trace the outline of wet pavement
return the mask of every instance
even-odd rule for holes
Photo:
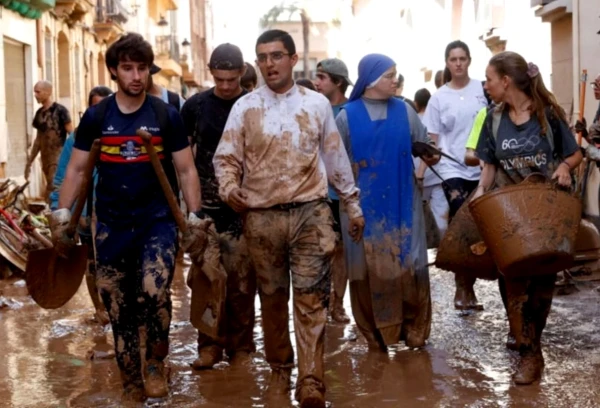
[[[552,311],[542,339],[546,366],[541,384],[524,387],[512,386],[510,378],[516,355],[503,347],[508,329],[496,282],[479,281],[476,286],[477,295],[486,308],[482,313],[462,314],[453,309],[454,274],[432,269],[433,324],[431,337],[425,350],[411,351],[402,346],[391,347],[389,354],[369,354],[354,325],[330,324],[327,329],[325,366],[328,403],[334,407],[600,407],[600,392],[597,385],[600,374],[599,294],[592,284],[581,286],[576,293],[555,298]],[[93,310],[84,286],[64,308],[52,311],[40,309],[27,295],[22,280],[1,281],[0,316],[0,407],[122,407],[119,373],[112,352],[112,334],[90,321]],[[174,315],[171,332],[171,396],[166,400],[148,400],[146,407],[281,407],[298,405],[293,402],[270,402],[264,399],[269,370],[264,358],[259,316],[255,330],[258,350],[250,367],[231,367],[224,361],[213,371],[194,372],[189,365],[196,357],[196,332],[189,322],[189,289],[185,286],[184,271],[179,267],[173,286]],[[348,295],[345,308],[350,312]]]

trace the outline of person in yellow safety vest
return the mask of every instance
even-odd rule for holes
[[[467,166],[479,166],[480,164],[479,159],[475,153],[481,132],[488,112],[490,108],[484,106],[478,113],[475,118],[466,146],[466,151],[464,161]]]

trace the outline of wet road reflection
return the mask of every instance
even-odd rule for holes
[[[327,401],[333,407],[600,407],[600,393],[596,386],[600,373],[599,293],[591,286],[581,287],[579,292],[565,297],[556,297],[543,339],[546,365],[542,383],[527,387],[514,387],[510,381],[515,355],[503,347],[508,329],[496,282],[479,282],[476,287],[478,296],[485,306],[484,312],[462,315],[453,309],[454,277],[449,273],[433,270],[431,278],[434,313],[432,335],[425,350],[412,351],[400,346],[394,347],[386,354],[368,353],[366,345],[353,325],[332,324],[328,326],[326,345],[326,369]],[[65,307],[54,311],[43,311],[29,299],[22,284],[14,281],[2,281],[0,288],[8,306],[0,308],[0,407],[122,407],[120,379],[115,360],[111,358],[112,334],[91,322],[92,308],[84,286]],[[265,394],[269,371],[262,352],[263,339],[259,316],[255,332],[258,350],[250,367],[230,367],[227,362],[220,363],[215,370],[196,372],[189,366],[196,356],[196,332],[189,322],[189,289],[185,286],[184,271],[179,269],[173,286],[174,316],[171,333],[171,395],[167,401],[149,400],[145,407],[275,407],[298,406],[294,401],[268,401]],[[348,298],[345,307],[350,311]]]

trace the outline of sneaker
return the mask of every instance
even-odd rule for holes
[[[146,395],[150,398],[163,398],[167,396],[169,391],[165,371],[164,363],[154,360],[148,360],[144,372],[144,387]]]
[[[198,357],[192,364],[193,369],[197,370],[212,369],[214,365],[222,361],[223,357],[223,351],[221,347],[215,346],[208,346],[201,349],[199,353]]]
[[[331,317],[335,322],[342,323],[350,323],[350,319],[347,315],[342,305],[337,307],[334,307],[331,312]]]

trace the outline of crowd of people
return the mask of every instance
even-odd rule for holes
[[[95,193],[90,196],[79,234],[82,241],[93,242],[86,281],[100,324],[111,323],[125,399],[164,398],[169,392],[165,362],[168,355],[171,314],[170,290],[178,250],[188,252],[195,261],[204,262],[209,224],[218,233],[218,266],[228,274],[225,311],[216,336],[198,327],[198,358],[191,364],[195,370],[210,369],[225,358],[232,364],[252,364],[255,296],[260,295],[265,357],[272,370],[267,392],[273,396],[288,395],[295,360],[299,371],[294,393],[302,408],[325,407],[324,335],[328,321],[350,323],[342,302],[349,281],[352,315],[371,352],[380,353],[402,341],[412,349],[426,346],[432,321],[426,218],[430,216],[442,237],[460,208],[493,188],[518,183],[533,172],[542,173],[564,186],[571,186],[571,174],[583,157],[556,99],[545,87],[537,67],[514,52],[503,52],[491,58],[483,82],[469,77],[470,53],[467,44],[454,40],[445,49],[445,70],[435,75],[437,91],[419,90],[412,101],[402,96],[404,80],[391,57],[369,53],[360,61],[356,82],[351,81],[345,62],[335,58],[319,61],[315,79],[294,81],[293,71],[298,59],[293,38],[283,30],[268,30],[256,41],[256,63],[265,84],[257,88],[257,73],[234,44],[221,44],[212,54],[208,65],[216,85],[185,100],[151,81],[157,71],[152,48],[139,34],[126,34],[109,47],[105,63],[119,89],[114,93],[106,87],[93,88],[88,107],[74,135],[67,109],[51,101],[51,84],[43,82],[36,84],[36,97],[42,105],[33,124],[39,132],[26,169],[26,176],[38,151],[42,151],[42,166],[48,182],[53,240],[56,250],[64,256],[75,241],[65,232],[93,143],[99,138],[101,147],[95,175]],[[524,280],[499,279],[499,287],[510,326],[507,345],[520,355],[514,376],[515,384],[530,384],[540,379],[543,365],[540,339],[551,307],[556,274]],[[178,238],[178,229],[137,129],[149,132],[173,191],[184,199],[188,219],[185,235]],[[456,273],[455,309],[480,311],[472,275]],[[414,142],[431,144],[446,154],[411,155]],[[296,360],[290,338],[288,305],[291,293],[297,353]],[[192,290],[193,304],[208,304],[213,292]],[[145,326],[146,356],[140,356],[140,326]],[[193,288],[198,275],[190,273],[188,284]]]

